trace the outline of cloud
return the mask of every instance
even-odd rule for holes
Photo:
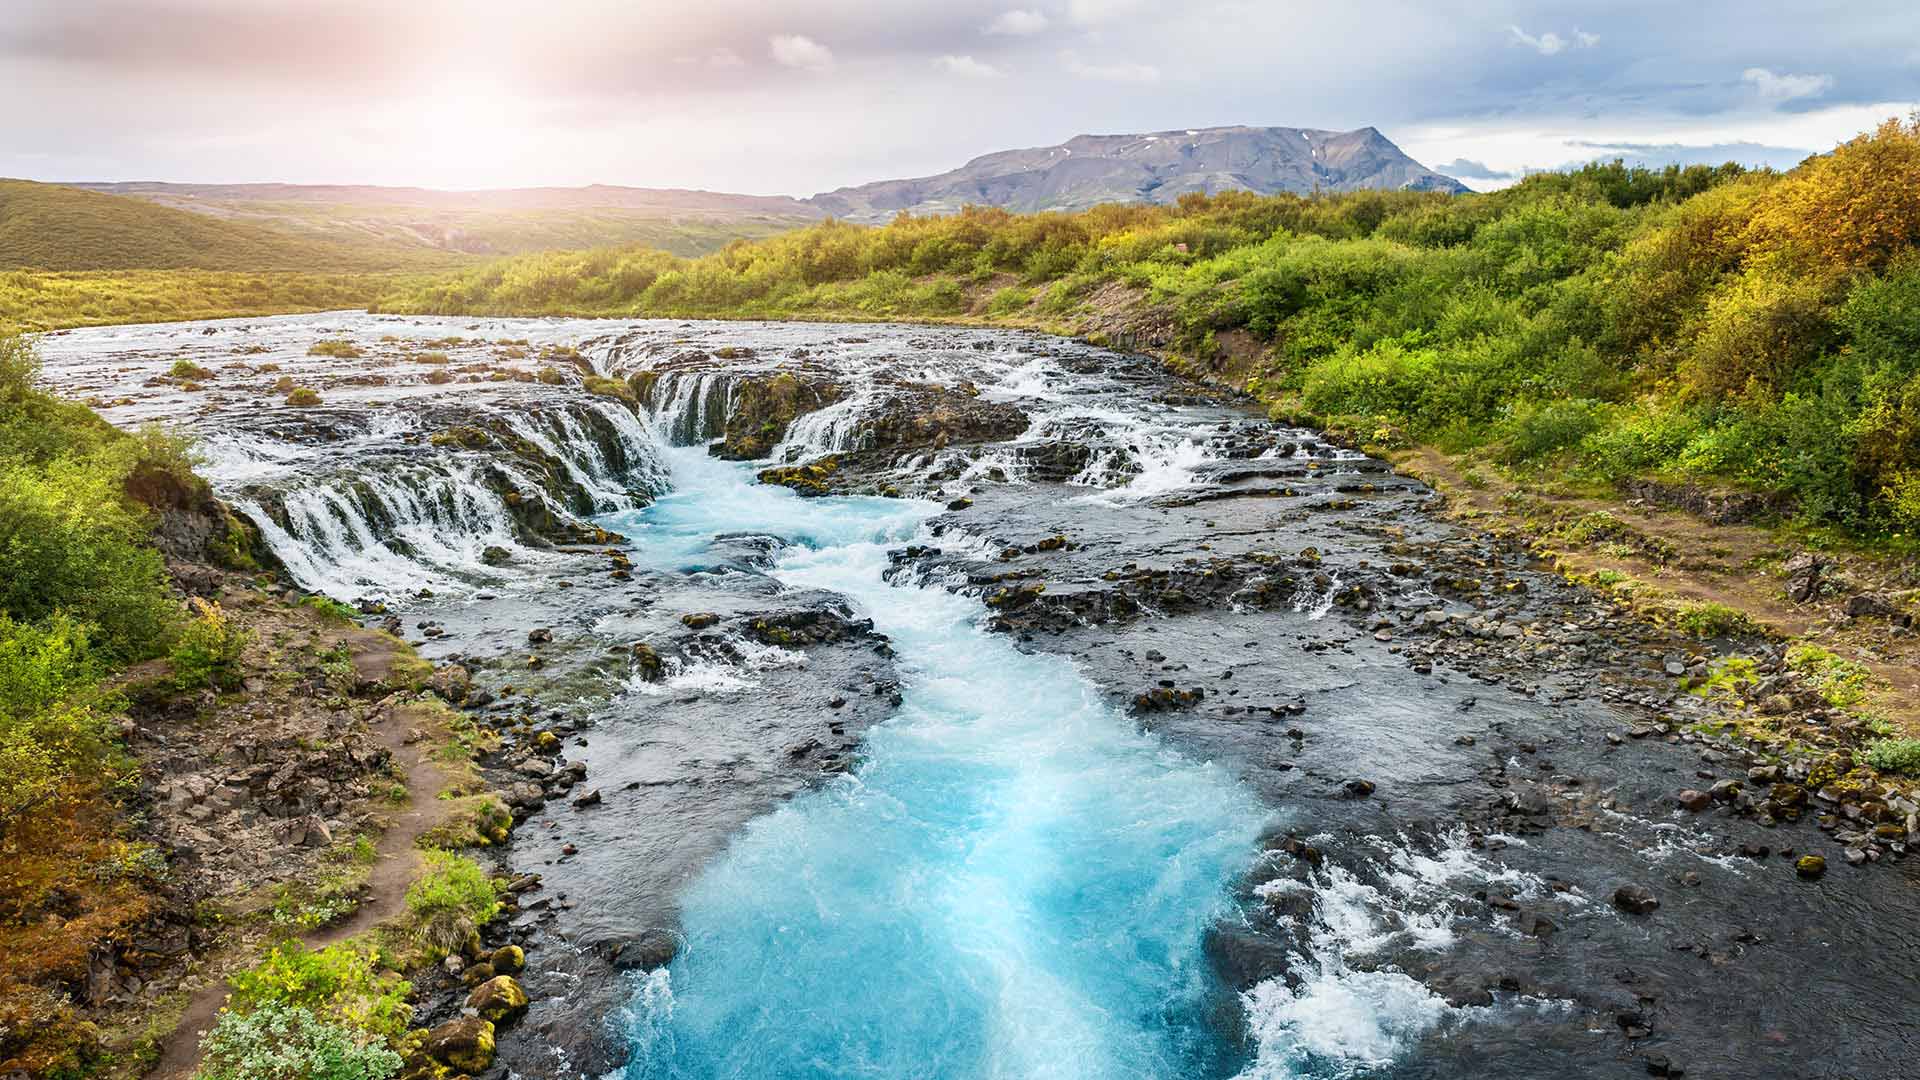
[[[1069,0],[1067,7],[1070,20],[1079,25],[1093,25],[1111,21],[1131,13],[1140,6],[1140,0]]]
[[[680,56],[675,58],[675,62],[684,65],[697,65],[719,70],[731,70],[746,67],[746,61],[733,48],[717,47],[700,56]]]
[[[1014,9],[1002,13],[986,26],[984,33],[991,35],[1018,36],[1031,36],[1045,31],[1050,24],[1048,17],[1038,10],[1026,9]]]
[[[1099,81],[1135,83],[1155,83],[1161,79],[1161,71],[1153,65],[1133,63],[1091,64],[1084,62],[1077,53],[1069,50],[1060,54],[1062,65],[1069,73],[1081,78]]]
[[[935,59],[935,65],[947,73],[968,78],[987,79],[1002,78],[1006,72],[990,64],[979,61],[970,55],[943,55]]]
[[[1746,69],[1742,75],[1742,81],[1752,85],[1760,99],[1771,102],[1784,102],[1821,95],[1833,85],[1832,76],[1822,74],[1777,74],[1767,69],[1755,67]]]
[[[1530,34],[1517,25],[1510,25],[1508,29],[1515,43],[1534,49],[1543,56],[1553,56],[1572,48],[1592,48],[1600,42],[1599,35],[1575,28],[1571,40],[1551,30],[1538,35]]]
[[[1516,174],[1511,172],[1496,170],[1482,163],[1464,158],[1458,158],[1452,162],[1440,164],[1433,167],[1434,171],[1460,179],[1501,180],[1515,179]]]
[[[830,71],[834,65],[834,56],[829,48],[803,35],[778,35],[769,39],[770,55],[775,62],[787,67],[818,73]]]

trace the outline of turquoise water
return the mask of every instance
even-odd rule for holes
[[[666,567],[696,567],[713,536],[742,531],[773,533],[791,542],[773,572],[784,583],[845,594],[893,640],[906,680],[896,717],[868,733],[862,767],[752,823],[682,896],[684,948],[672,965],[639,985],[631,1012],[632,1078],[1020,1078],[1191,1077],[1231,1073],[1239,1054],[1221,1047],[1204,1014],[1220,1000],[1200,950],[1204,930],[1225,911],[1227,884],[1246,867],[1265,811],[1222,769],[1188,760],[1139,731],[1062,658],[1024,654],[979,626],[981,603],[937,588],[892,587],[882,580],[887,548],[913,538],[932,505],[881,499],[805,499],[751,482],[748,473],[688,449],[669,451],[676,491],[646,510],[608,519],[635,539],[635,560]]]

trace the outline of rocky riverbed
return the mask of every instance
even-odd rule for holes
[[[920,848],[887,848],[887,815],[870,816],[909,739],[928,734],[947,755],[984,725],[1015,719],[1029,748],[1049,719],[996,703],[962,723],[938,691],[961,630],[929,631],[906,615],[953,602],[1006,653],[971,675],[980,685],[1032,657],[1035,703],[1086,699],[1088,741],[1122,740],[1016,804],[1075,839],[987,851],[1050,880],[951,916],[972,940],[953,970],[984,954],[1063,981],[1117,960],[1048,967],[1070,918],[1056,889],[1089,898],[1156,885],[1076,877],[1073,862],[1129,864],[1083,816],[1141,816],[1171,848],[1140,864],[1192,871],[1169,889],[1193,934],[1125,933],[1126,979],[1170,979],[1154,1017],[1101,1038],[1147,1041],[1188,1075],[1482,1077],[1694,1075],[1901,1076],[1917,1044],[1903,1011],[1915,959],[1911,804],[1703,734],[1712,706],[1685,690],[1737,643],[1688,640],[1624,619],[1612,601],[1548,572],[1522,547],[1445,522],[1429,489],[1311,432],[1272,423],[1232,396],[1181,382],[1142,358],[1027,334],[918,328],[395,318],[340,314],[68,332],[44,342],[50,379],[122,424],[161,419],[199,432],[219,494],[256,523],[291,578],[408,637],[443,669],[435,688],[500,739],[480,764],[518,823],[501,865],[516,901],[490,943],[524,948],[531,1008],[501,1028],[500,1065],[521,1076],[699,1074],[697,1015],[736,1024],[756,999],[705,958],[733,956],[745,918],[719,892],[755,881],[813,895],[816,938],[873,898],[835,892],[797,844],[868,835],[872,851],[832,846],[837,863],[925,861],[930,876],[960,880]],[[788,969],[858,1033],[860,981],[888,978],[874,935],[838,940],[844,976]],[[1044,1059],[1052,1035],[997,1019],[975,1029],[976,998],[948,989],[936,1014],[902,1020]],[[454,1022],[474,973],[451,970],[421,1019]],[[923,883],[914,910],[875,909],[872,926],[925,929]],[[1804,691],[1772,656],[1748,644],[1779,696]],[[870,547],[879,553],[870,579],[822,562]],[[998,759],[969,784],[998,790],[1024,763]],[[1162,752],[1180,787],[1131,771]],[[284,405],[286,379],[317,391],[317,407]],[[1079,792],[1074,770],[1140,791]],[[216,374],[193,382],[168,374],[180,358]],[[1003,922],[996,904],[1049,912]],[[968,846],[999,833],[939,833]],[[755,1075],[799,1074],[769,1058]],[[963,1054],[951,1075],[986,1071]]]

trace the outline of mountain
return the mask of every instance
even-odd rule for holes
[[[469,191],[359,185],[112,183],[49,184],[0,180],[0,267],[69,270],[155,268],[353,270],[446,266],[484,256],[642,244],[688,257],[716,250],[732,240],[764,237],[831,216],[864,223],[882,223],[903,210],[921,214],[951,213],[970,203],[1019,211],[1076,210],[1107,202],[1172,202],[1184,193],[1248,190],[1260,193],[1400,189],[1466,191],[1457,181],[1422,167],[1372,127],[1347,132],[1271,127],[1220,127],[1129,135],[1081,135],[1057,146],[994,152],[938,177],[883,181],[800,198],[602,185]]]
[[[370,240],[348,243],[317,237],[305,237],[244,222],[230,221],[58,184],[0,179],[0,269],[33,269],[63,271],[155,269],[358,271],[448,265],[445,256],[430,256],[415,248]]]
[[[733,239],[762,237],[822,218],[825,213],[796,198],[601,185],[469,191],[361,185],[119,183],[73,183],[88,191],[118,195],[218,219],[247,223],[305,236],[358,245],[371,240],[403,247],[476,255],[514,254],[534,251],[640,244],[691,256],[714,250]]]
[[[1460,182],[1427,169],[1371,127],[1345,132],[1292,128],[1233,126],[1124,135],[1081,135],[1057,146],[1004,151],[980,157],[953,171],[929,177],[871,183],[818,195],[807,201],[834,216],[861,222],[883,221],[903,210],[921,214],[953,212],[968,204],[997,206],[1020,212],[1083,209],[1103,202],[1174,202],[1182,193],[1248,190],[1259,193],[1407,189],[1465,192]]]

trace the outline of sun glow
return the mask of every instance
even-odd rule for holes
[[[434,82],[411,99],[393,104],[376,122],[375,133],[389,162],[406,162],[426,186],[459,188],[492,186],[502,174],[512,174],[533,146],[533,117],[525,102],[496,81],[474,78],[457,78]]]

